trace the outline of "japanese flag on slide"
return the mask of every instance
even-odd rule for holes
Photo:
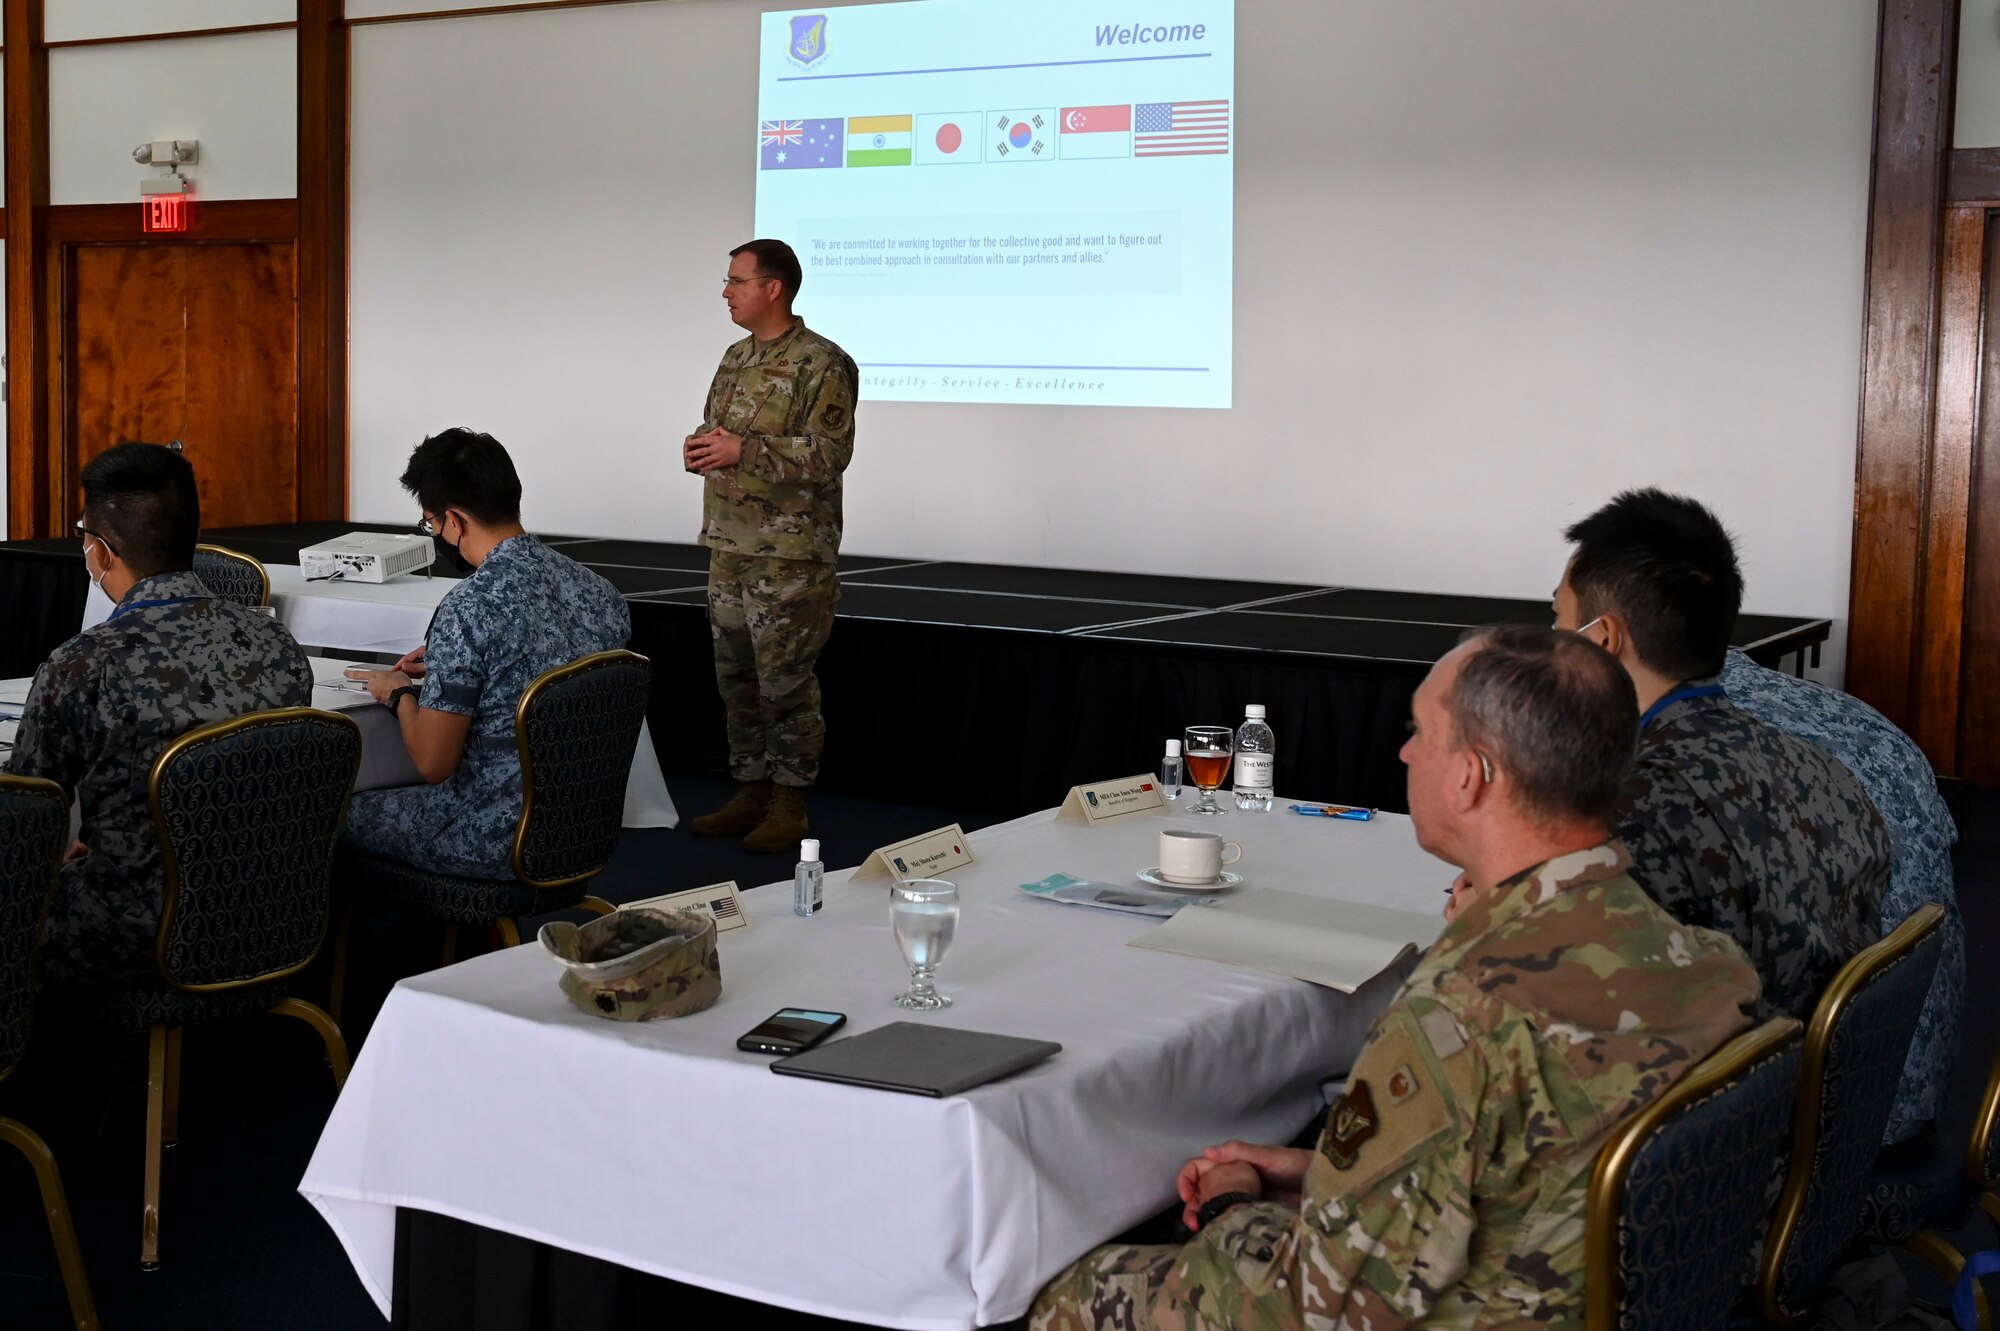
[[[978,111],[960,113],[923,114],[917,116],[914,142],[915,164],[976,164],[982,160],[980,137],[985,113]]]

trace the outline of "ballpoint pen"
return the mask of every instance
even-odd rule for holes
[[[1291,804],[1290,811],[1300,815],[1334,818],[1353,821],[1368,821],[1374,819],[1377,809],[1333,804]]]

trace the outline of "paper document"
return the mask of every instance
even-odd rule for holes
[[[1443,917],[1326,899],[1264,887],[1217,903],[1214,909],[1182,912],[1126,945],[1174,953],[1301,979],[1350,993],[1395,963],[1405,951],[1428,947],[1444,929]]]

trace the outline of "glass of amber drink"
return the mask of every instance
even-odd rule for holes
[[[1186,728],[1183,750],[1184,767],[1188,780],[1201,791],[1200,801],[1188,809],[1190,813],[1200,815],[1222,815],[1227,811],[1215,802],[1214,795],[1226,777],[1232,761],[1234,733],[1229,727],[1191,726]]]

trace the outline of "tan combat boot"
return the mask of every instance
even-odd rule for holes
[[[736,836],[757,827],[765,820],[772,800],[772,783],[768,780],[740,783],[737,793],[720,809],[692,820],[689,826],[694,835],[705,837]]]
[[[743,841],[744,849],[758,853],[773,853],[796,847],[809,831],[803,788],[780,785],[771,788],[768,813]]]

